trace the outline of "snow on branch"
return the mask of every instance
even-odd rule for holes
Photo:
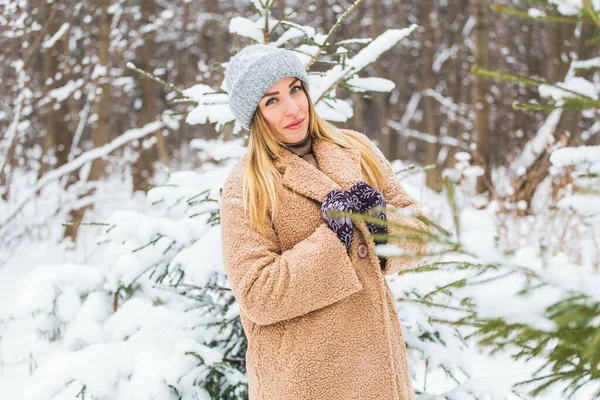
[[[571,165],[590,164],[600,163],[600,146],[580,146],[575,148],[571,147],[564,148],[557,150],[549,157],[552,164],[558,167],[562,167]]]
[[[156,131],[164,126],[163,121],[155,121],[138,128],[129,130],[124,133],[109,143],[101,147],[95,148],[80,155],[80,156],[56,169],[49,172],[41,177],[32,188],[15,207],[11,210],[0,224],[0,230],[6,227],[10,221],[12,221],[20,211],[36,194],[40,190],[50,183],[76,170],[86,164],[96,159],[104,157],[123,145],[146,136]]]
[[[29,91],[25,89],[26,73],[21,69],[19,72],[18,81],[19,93],[15,103],[13,119],[5,134],[5,139],[0,144],[0,174],[1,176],[8,162],[11,151],[15,144],[15,140],[17,135],[18,127],[21,117],[24,99],[27,92]]]
[[[340,65],[336,65],[325,74],[322,79],[319,88],[315,89],[314,93],[311,92],[311,97],[316,98],[315,103],[317,103],[343,79],[356,74],[375,61],[382,55],[418,28],[418,25],[414,24],[409,27],[401,29],[390,29],[385,32],[376,38],[345,63],[345,66]]]
[[[326,37],[322,38],[318,43],[320,47],[319,50],[313,57],[308,64],[307,68],[311,66],[315,62],[318,55],[323,47],[326,46],[333,34],[343,23],[346,19],[364,0],[356,0],[340,17],[328,33]]]
[[[237,34],[241,36],[249,38],[260,44],[264,44],[264,36],[260,24],[261,20],[253,21],[247,18],[241,17],[235,17],[231,19],[229,27],[230,32]]]
[[[45,49],[52,48],[57,41],[63,36],[68,29],[69,29],[70,25],[69,23],[63,23],[62,25],[54,35],[50,38],[42,43],[42,47],[47,48]]]
[[[438,101],[440,105],[448,111],[448,114],[447,114],[451,121],[459,122],[464,126],[470,127],[474,118],[474,113],[471,106],[467,104],[463,103],[457,104],[450,98],[445,97],[436,91],[432,89],[427,89],[424,91],[424,95],[431,97],[437,101]],[[467,118],[462,117],[464,114]]]
[[[541,153],[546,149],[548,145],[554,142],[554,138],[553,133],[561,119],[562,110],[558,109],[551,112],[537,132],[533,139],[527,142],[522,151],[511,165],[511,169],[519,175],[524,174],[528,168],[532,166]]]
[[[469,151],[469,145],[455,138],[447,136],[438,137],[430,134],[425,133],[415,130],[406,128],[401,124],[397,122],[392,120],[388,120],[387,125],[391,128],[397,131],[398,134],[406,137],[410,137],[414,138],[430,143],[438,143],[449,146],[454,147],[458,147]]]

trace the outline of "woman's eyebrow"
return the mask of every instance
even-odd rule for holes
[[[263,98],[267,96],[279,94],[279,93],[277,90],[276,92],[266,93],[263,97]],[[289,87],[292,87],[299,79],[297,78],[289,84]]]

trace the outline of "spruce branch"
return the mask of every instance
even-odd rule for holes
[[[397,299],[397,301],[402,302],[422,304],[427,306],[430,307],[434,307],[457,311],[468,313],[470,313],[470,310],[438,303],[431,301],[417,299],[407,298],[399,298],[401,299]]]
[[[597,12],[593,7],[591,0],[583,0],[584,8],[587,12],[590,19],[599,26],[600,26],[600,11]]]
[[[299,30],[303,33],[306,38],[310,38],[310,33],[305,30],[303,26],[290,21],[280,21],[281,25],[295,28]],[[304,54],[308,56],[312,56],[309,54],[303,53],[300,51],[296,49],[289,49],[292,51],[296,51],[302,54]]]
[[[127,62],[126,67],[151,80],[177,93],[182,97],[186,97],[181,90],[177,88],[171,84],[145,71],[137,67],[131,62]]]
[[[600,32],[590,38],[585,40],[585,44],[587,45],[591,45],[598,41],[600,41]]]
[[[568,98],[554,105],[548,104],[531,103],[527,103],[517,102],[513,103],[513,108],[518,110],[541,111],[545,111],[550,112],[556,109],[569,110],[577,110],[596,109],[600,108],[600,102],[594,102],[584,101],[577,99]]]
[[[571,23],[571,24],[580,22],[582,18],[576,17],[572,17],[560,15],[550,15],[542,14],[531,16],[528,10],[524,10],[498,4],[495,4],[490,7],[494,13],[525,19],[534,20],[538,20],[562,23]]]
[[[285,14],[283,18],[277,22],[271,30],[272,31],[274,31],[280,25],[290,17],[297,12],[296,11],[294,8],[292,11],[291,11],[287,14]]]
[[[496,78],[504,81],[522,84],[529,86],[534,86],[538,87],[542,85],[547,85],[570,94],[573,97],[580,100],[585,101],[596,106],[596,108],[600,108],[600,101],[572,90],[559,86],[555,83],[549,81],[534,79],[526,77],[480,67],[476,65],[472,65],[471,72],[475,74],[490,78]]]
[[[334,33],[342,24],[346,19],[364,0],[356,0],[340,17],[334,25],[329,31],[324,41],[320,45],[319,49],[311,59],[305,68],[307,69],[313,64],[323,48],[325,47]]]
[[[430,298],[432,297],[436,294],[441,292],[445,292],[448,290],[446,289],[455,288],[461,288],[465,286],[467,282],[467,280],[463,278],[452,282],[448,284],[438,287],[424,296],[424,299]]]
[[[446,176],[443,181],[443,185],[446,190],[446,195],[452,211],[455,230],[456,238],[460,238],[460,219],[458,207],[456,201],[455,182]]]

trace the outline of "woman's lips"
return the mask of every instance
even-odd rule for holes
[[[299,129],[303,124],[304,123],[304,119],[303,119],[298,123],[293,125],[289,125],[286,129],[295,130]]]

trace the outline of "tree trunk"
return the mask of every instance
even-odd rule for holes
[[[142,105],[136,114],[137,126],[141,127],[156,120],[158,112],[156,101],[158,94],[156,83],[144,77],[138,76]],[[133,186],[134,190],[146,190],[152,180],[154,173],[153,163],[155,158],[152,148],[144,149],[141,140],[135,147],[139,156],[132,166],[133,182]],[[144,39],[144,44],[138,48],[138,67],[148,72],[153,72],[153,67],[152,62],[154,57],[156,45],[154,39],[154,32],[150,31],[145,34]],[[156,9],[155,0],[145,0],[141,2],[142,25],[149,24],[155,15]]]
[[[47,169],[59,167],[67,162],[72,143],[73,136],[65,119],[68,110],[66,101],[56,101],[49,104],[50,109],[46,111],[46,123],[45,121],[46,134],[44,138],[43,154],[39,173],[40,177]],[[66,74],[64,63],[65,55],[65,48],[64,39],[67,35],[66,34],[50,48],[42,48],[43,54],[45,92],[64,86],[68,80]],[[59,4],[59,8],[50,24],[48,32],[50,36],[54,35],[59,29],[64,21],[64,4]],[[50,15],[53,5],[46,3],[45,8],[45,15]],[[54,165],[49,166],[50,155],[47,153],[52,153],[57,161]]]
[[[464,21],[464,17],[461,6],[458,0],[449,0],[447,8],[447,16],[440,15],[440,20],[448,21],[443,25],[446,31],[443,35],[448,38],[447,45],[449,49],[455,46],[458,48],[462,47],[462,37],[458,28],[464,24],[458,24],[456,28],[452,26],[459,21]],[[459,57],[455,56],[446,61],[446,66],[443,73],[447,80],[448,95],[456,105],[460,102],[460,91],[459,89],[461,85]],[[445,135],[451,137],[461,140],[461,133],[463,130],[461,124],[449,118],[444,118]],[[456,165],[455,153],[459,150],[455,147],[449,147],[448,151],[448,155],[444,164],[445,168],[452,168]]]
[[[99,25],[98,50],[99,63],[106,68],[106,75],[98,77],[97,87],[102,90],[94,106],[95,112],[98,116],[96,127],[92,138],[95,148],[102,146],[109,142],[110,122],[111,98],[110,57],[109,53],[110,39],[110,27],[111,19],[108,10],[111,0],[97,0],[101,11]],[[97,180],[104,176],[106,172],[105,162],[101,159],[97,159],[93,163],[90,171],[89,180]]]
[[[106,74],[98,77],[96,88],[100,90],[100,94],[96,97],[94,107],[94,113],[98,115],[98,119],[92,136],[92,140],[95,148],[101,147],[109,142],[110,122],[111,98],[111,85],[109,69],[110,65],[109,49],[110,43],[110,23],[111,19],[108,13],[108,8],[110,4],[110,0],[97,0],[97,5],[101,12],[99,17],[98,32],[98,59],[100,65],[106,67]],[[92,208],[92,204],[70,212],[71,223],[65,228],[64,237],[70,237],[73,242],[76,242],[80,225],[87,210]],[[102,178],[106,172],[104,160],[100,159],[93,160],[88,179],[90,181],[96,181]],[[82,197],[92,196],[95,191],[93,189],[82,195]]]
[[[488,190],[492,190],[490,154],[489,153],[490,133],[489,122],[490,108],[486,97],[488,89],[487,79],[476,74],[473,100],[475,115],[475,121],[474,128],[476,136],[477,153],[480,165],[484,168],[485,172],[477,181],[477,189],[478,193],[482,193]],[[475,64],[480,67],[488,68],[489,64],[489,20],[488,1],[484,0],[473,0],[473,7],[476,16],[475,31]]]
[[[423,28],[423,37],[421,86],[423,93],[427,89],[435,89],[435,77],[433,69],[434,43],[434,29],[431,22],[433,8],[433,4],[432,0],[424,0],[420,3],[419,16],[420,23]],[[426,158],[425,162],[428,165],[432,164],[437,166],[426,171],[426,182],[429,187],[438,192],[442,190],[441,177],[441,171],[437,163],[439,147],[439,143],[426,142]],[[425,95],[422,99],[423,114],[422,125],[424,132],[434,137],[439,138],[435,117],[435,103],[433,98]]]

